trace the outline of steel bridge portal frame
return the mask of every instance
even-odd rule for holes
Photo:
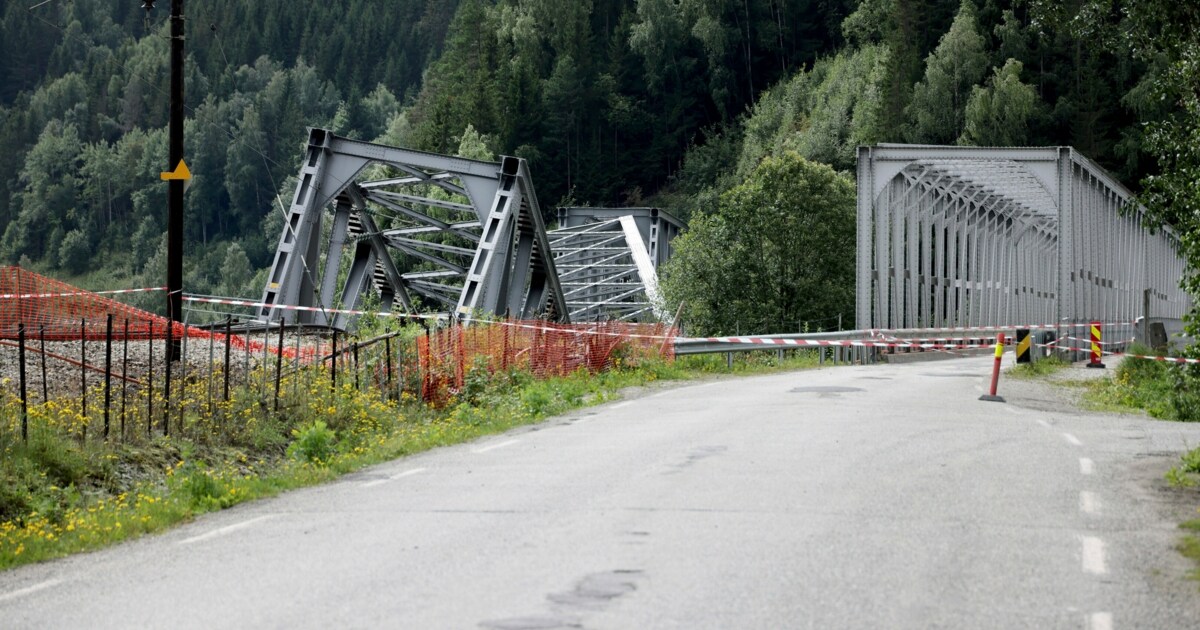
[[[568,314],[528,167],[524,160],[506,156],[496,163],[427,153],[342,138],[324,129],[311,129],[297,188],[283,228],[258,315],[267,320],[346,327],[346,315],[327,315],[329,309],[357,309],[372,284],[380,296],[384,313],[396,306],[410,313],[415,307],[412,294],[420,295],[429,305],[453,312],[459,319],[468,319],[476,310],[491,315],[568,321]],[[402,272],[396,263],[397,258],[426,268]],[[326,237],[322,225],[327,210],[333,210],[333,220]],[[342,254],[348,243],[355,247],[348,257]]]
[[[1167,322],[1169,328],[1177,328],[1191,303],[1179,286],[1185,264],[1177,253],[1178,239],[1168,228],[1144,229],[1145,210],[1132,204],[1132,194],[1104,170],[1069,147],[1031,148],[990,148],[896,145],[858,148],[857,283],[857,329],[910,329],[1027,326],[1066,328],[1096,320],[1127,327],[1106,332],[1106,337],[1128,339],[1138,317]]]

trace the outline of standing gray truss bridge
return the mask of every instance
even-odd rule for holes
[[[258,314],[264,320],[346,327],[346,316],[330,314],[329,309],[358,309],[373,286],[383,312],[450,311],[462,319],[479,312],[490,315],[570,321],[528,167],[523,159],[503,156],[498,163],[444,156],[347,139],[321,129],[311,129],[294,197],[280,239]]]
[[[1168,228],[1146,229],[1144,210],[1133,204],[1131,193],[1101,168],[1069,147],[1033,148],[989,148],[885,145],[858,149],[857,322],[858,329],[905,329],[1047,325],[1070,328],[1091,321],[1129,325],[1130,329],[1112,331],[1127,339],[1136,319],[1164,322],[1168,329],[1177,329],[1191,302],[1179,287],[1185,264],[1177,252],[1178,239]]]
[[[666,319],[658,287],[657,270],[671,255],[671,241],[683,227],[676,218],[657,208],[619,208],[559,207],[558,212],[558,229],[548,233],[571,321],[661,321]]]

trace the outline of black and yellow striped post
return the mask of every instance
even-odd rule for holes
[[[1102,323],[1098,321],[1094,321],[1090,323],[1090,335],[1091,347],[1090,360],[1086,367],[1091,368],[1105,368],[1106,366],[1101,362],[1102,350],[1102,333],[1101,331]]]
[[[1016,361],[1019,364],[1032,364],[1033,360],[1033,354],[1031,351],[1033,348],[1033,337],[1030,333],[1030,329],[1024,328],[1016,329]]]
[[[1032,345],[1032,337],[1029,329],[1017,329],[1016,334],[1016,344],[1015,348],[1016,358],[1016,362],[1019,364],[1032,362],[1032,355],[1031,351]]]

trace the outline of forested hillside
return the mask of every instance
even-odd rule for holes
[[[1193,78],[1178,69],[1189,48],[1171,46],[1195,38],[1196,9],[1158,0],[394,0],[255,0],[188,0],[186,159],[195,177],[187,193],[187,291],[257,296],[255,272],[269,263],[307,126],[329,127],[344,135],[440,152],[456,152],[469,126],[477,130],[485,152],[529,158],[544,208],[562,201],[598,205],[659,203],[686,217],[712,212],[721,193],[743,183],[765,157],[789,151],[840,170],[852,168],[854,146],[885,141],[990,145],[1073,145],[1134,187],[1158,171],[1164,138],[1153,124],[1174,121]],[[100,284],[161,284],[166,188],[157,175],[167,167],[168,1],[147,16],[135,0],[54,0],[46,3],[6,2],[0,35],[0,260]],[[1148,36],[1167,25],[1167,41]]]

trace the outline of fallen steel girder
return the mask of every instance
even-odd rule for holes
[[[680,223],[668,214],[655,208],[585,208],[559,208],[559,228],[549,234],[568,310],[573,321],[661,321],[667,318],[658,288],[657,267],[670,256],[670,240],[679,233]]]
[[[527,164],[520,158],[504,157],[497,163],[439,155],[342,138],[327,130],[312,128],[294,198],[282,231],[258,315],[267,320],[345,327],[347,317],[324,312],[333,309],[358,309],[372,285],[380,297],[382,311],[431,309],[451,311],[462,320],[476,314],[568,321],[568,314]],[[323,229],[327,209],[333,209],[330,227]],[[319,310],[293,310],[288,307],[314,307]],[[344,255],[346,245],[354,245],[350,256]]]
[[[1177,252],[1178,238],[1166,227],[1154,230],[1143,227],[1144,211],[1133,204],[1131,193],[1101,168],[1069,147],[1031,148],[995,148],[885,145],[858,149],[857,329],[887,329],[1037,325],[1067,327],[1097,320],[1129,328],[1115,332],[1125,338],[1138,317],[1180,322],[1191,302],[1178,285],[1185,266]]]

